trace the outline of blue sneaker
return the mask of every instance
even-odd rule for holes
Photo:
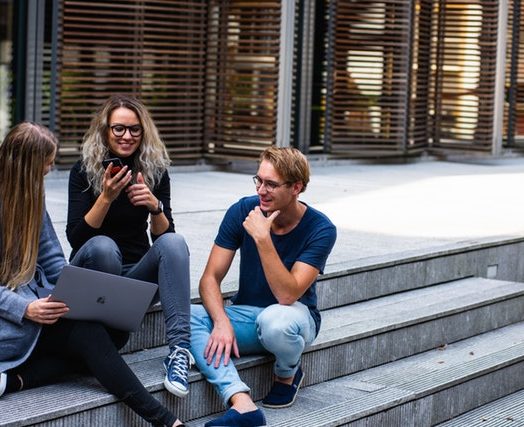
[[[206,423],[204,427],[266,427],[266,420],[263,412],[259,409],[245,413],[240,413],[234,409],[230,408],[222,417],[217,418]]]
[[[275,382],[267,396],[262,401],[262,406],[276,409],[289,407],[294,403],[298,393],[298,391],[303,381],[304,377],[301,367],[299,367],[294,377],[291,385],[286,384],[279,382]]]
[[[188,372],[190,368],[195,362],[195,361],[188,349],[183,348],[176,346],[170,355],[166,357],[163,363],[166,374],[164,385],[167,390],[178,397],[184,397],[189,393],[188,376]]]

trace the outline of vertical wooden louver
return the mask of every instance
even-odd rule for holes
[[[498,0],[460,1],[440,0],[434,3],[433,20],[433,32],[435,40],[432,51],[432,86],[430,95],[433,101],[432,114],[434,121],[432,147],[472,150],[491,150],[493,142],[494,99],[497,39]]]
[[[58,132],[61,143],[57,163],[59,167],[69,167],[80,155],[80,143],[95,110],[111,93],[126,92],[140,96],[152,112],[174,164],[195,164],[204,160],[254,158],[267,146],[278,143],[277,134],[288,119],[294,143],[306,152],[349,157],[405,155],[429,148],[443,155],[461,150],[465,153],[491,153],[499,135],[494,135],[496,65],[499,10],[503,5],[497,0],[394,0],[372,1],[340,0],[295,0],[295,50],[287,53],[293,56],[292,116],[279,116],[285,109],[278,105],[283,66],[280,48],[285,30],[286,0],[50,0],[46,2],[46,23],[57,31],[46,31],[43,47],[41,112],[42,120]],[[524,148],[524,23],[521,0],[509,0],[504,128],[505,147]],[[58,6],[59,20],[50,19],[51,5]],[[315,28],[314,42],[299,32]],[[51,43],[50,34],[58,35],[57,43]],[[58,52],[58,61],[50,61],[54,52]],[[49,71],[56,65],[56,79]],[[314,57],[315,67],[308,63]]]
[[[504,120],[503,135],[506,146],[510,148],[524,148],[524,28],[522,4],[521,0],[509,1],[508,20],[508,27],[505,84],[506,94],[504,108]]]
[[[277,98],[278,92],[281,1],[237,0],[224,1],[209,0],[208,57],[206,75],[206,110],[205,137],[207,156],[211,158],[250,158],[257,157],[260,151],[275,143],[277,123]]]
[[[202,156],[203,146],[204,89],[205,75],[205,47],[207,8],[207,0],[156,0],[152,1],[132,0],[102,1],[90,0],[63,0],[61,19],[63,28],[60,52],[59,109],[57,124],[61,142],[58,164],[68,165],[78,158],[81,141],[94,111],[112,93],[131,93],[140,97],[150,111],[166,144],[174,164],[194,163]]]
[[[432,35],[431,30],[432,8],[433,0],[420,0],[415,3],[415,16],[416,16],[412,46],[413,56],[413,71],[411,105],[410,113],[409,138],[409,142],[408,149],[412,150],[427,147],[432,131],[430,116],[429,94],[431,70],[431,47]]]
[[[411,88],[411,46],[413,26],[412,2],[408,0],[403,1],[359,2],[348,0],[333,0],[335,4],[329,10],[333,34],[328,35],[328,43],[333,43],[332,47],[328,47],[328,76],[326,104],[327,105],[325,142],[330,144],[331,152],[335,154],[361,155],[396,154],[405,152],[407,145],[407,130]]]
[[[52,60],[53,52],[52,39],[54,30],[52,26],[53,7],[52,2],[46,2],[45,6],[44,33],[44,38],[42,46],[42,90],[41,92],[42,96],[41,101],[42,103],[39,107],[41,119],[41,122],[47,126],[53,128],[55,124],[51,122],[50,116],[56,112],[51,110],[54,106],[52,100],[52,93],[54,86],[53,79],[57,77],[52,75]],[[56,30],[60,31],[60,28]]]

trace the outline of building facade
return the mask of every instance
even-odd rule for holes
[[[518,153],[524,145],[524,32],[520,0],[392,0],[359,2],[354,0],[115,0],[0,0],[0,136],[19,120],[36,120],[49,126],[60,138],[57,166],[67,168],[79,157],[82,137],[97,106],[112,93],[131,93],[141,97],[152,113],[175,165],[254,159],[268,145],[293,146],[310,155],[332,158],[364,158],[409,157],[429,154],[439,156],[495,156]]]

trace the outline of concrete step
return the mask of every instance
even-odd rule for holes
[[[329,267],[331,272],[320,276],[317,284],[318,306],[320,310],[339,307],[358,302],[469,277],[484,277],[501,280],[517,281],[524,277],[524,243],[521,239],[508,239],[479,243],[463,242],[438,250],[431,250],[409,255],[394,255],[353,260],[349,263],[343,263]],[[164,345],[165,341],[165,326],[160,306],[155,306],[148,312],[139,331],[132,335],[128,344],[122,351],[127,353]],[[233,278],[223,284],[222,289],[225,298],[229,298],[237,290],[236,269],[232,270],[228,276]],[[194,285],[191,296],[194,303],[199,303],[198,289]]]
[[[373,262],[362,260],[353,261],[350,265],[341,265],[332,272],[320,276],[317,284],[318,306],[321,311],[388,295],[426,287],[450,281],[470,277],[486,277],[501,280],[515,281],[524,276],[522,262],[524,250],[524,242],[509,240],[467,246],[461,245],[451,248],[404,257],[376,257]],[[160,305],[149,310],[139,331],[131,336],[130,341],[122,352],[128,353],[165,344],[165,327]],[[235,280],[224,283],[222,291],[226,299],[236,292],[237,282]],[[198,291],[195,287],[192,291],[192,302],[199,303]]]
[[[483,405],[464,414],[454,418],[446,422],[439,424],[438,427],[475,427],[479,426],[486,427],[501,427],[512,426],[510,427],[524,426],[524,389],[516,392],[492,402]]]
[[[516,391],[524,387],[524,323],[521,322],[437,349],[302,389],[293,407],[279,410],[264,409],[269,425],[273,427],[333,426],[400,427],[451,426],[455,427],[492,426],[522,426],[524,422],[524,393]],[[200,426],[217,415],[211,415],[186,423],[191,427]],[[510,394],[510,395],[491,404],[486,403]],[[482,404],[486,405],[471,412],[466,412]],[[450,421],[438,424],[453,417],[457,417]]]
[[[128,343],[122,350],[123,353],[130,353],[146,349],[165,345],[165,326],[162,311],[159,304],[149,310],[140,328],[137,332],[132,334]],[[344,307],[349,302],[341,296],[343,293],[339,285],[336,281],[322,283],[322,289],[329,293],[338,290],[337,297],[331,299],[338,299],[340,305],[336,305],[336,307]],[[471,290],[470,294],[477,292],[476,283],[490,283],[486,279],[470,278],[461,283],[469,283],[469,289],[461,284],[462,291]],[[363,306],[363,310],[358,309],[359,305],[353,305],[352,310],[359,310],[358,317],[367,316],[365,313],[369,305],[383,305],[381,298],[377,298],[372,302],[366,302]],[[410,298],[419,298],[419,295],[432,294],[433,290],[428,287],[427,291],[420,288],[420,292],[413,293]],[[409,294],[400,293],[401,296],[397,298],[393,295],[390,301],[399,300],[401,304]],[[340,326],[337,319],[333,326],[337,327]],[[326,312],[326,306],[321,309]],[[396,289],[399,291],[403,289],[400,287]],[[477,296],[482,298],[482,293]],[[449,288],[454,289],[453,284]],[[429,299],[426,303],[432,303]],[[357,325],[357,320],[353,319],[355,323]],[[452,305],[454,301],[450,301]]]
[[[302,361],[306,375],[305,385],[317,384],[469,337],[524,320],[524,284],[475,278],[470,278],[424,288],[324,311],[322,329],[316,341],[305,353]],[[91,379],[80,378],[61,384],[4,396],[0,401],[0,425],[12,426],[35,425],[55,426],[74,425],[143,425],[130,411],[103,390]],[[163,373],[161,362],[167,351],[164,346],[127,355],[126,359],[148,389],[186,420],[197,418],[223,409],[220,400],[198,372],[193,370],[190,375],[191,389],[189,397],[183,400],[177,399],[165,391],[162,385]],[[269,391],[272,361],[269,356],[250,356],[242,358],[235,363],[246,382],[251,385],[254,399],[261,399]]]

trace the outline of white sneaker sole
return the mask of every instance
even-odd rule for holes
[[[165,388],[171,393],[177,396],[178,397],[183,398],[187,396],[189,392],[189,390],[182,390],[178,388],[169,382],[167,378],[165,378],[164,383],[163,382]]]

